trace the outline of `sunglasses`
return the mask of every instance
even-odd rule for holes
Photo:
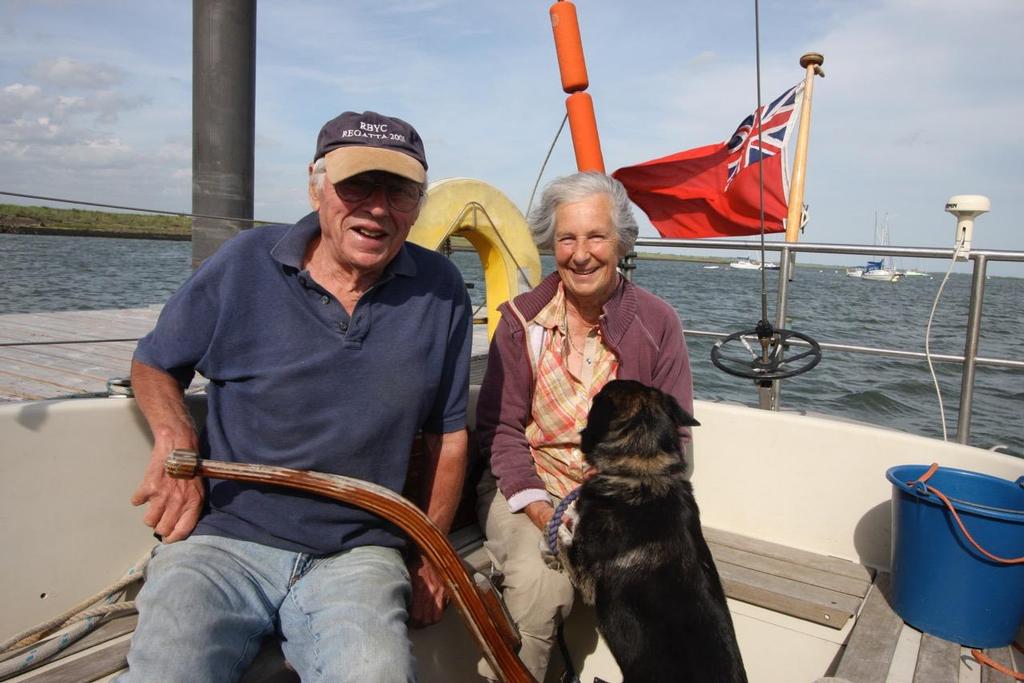
[[[337,195],[344,201],[348,203],[358,203],[366,200],[379,189],[383,189],[387,203],[392,209],[403,212],[411,211],[416,208],[423,194],[422,190],[416,183],[404,181],[382,181],[370,178],[356,176],[342,181],[334,185]]]

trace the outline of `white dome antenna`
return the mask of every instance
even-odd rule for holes
[[[971,247],[974,219],[978,216],[989,211],[991,204],[989,198],[981,195],[957,195],[950,198],[945,205],[945,210],[957,217],[955,237],[956,251],[954,259],[966,261]]]

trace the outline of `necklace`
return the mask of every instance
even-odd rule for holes
[[[572,334],[568,322],[567,312],[568,308],[566,303],[563,309],[563,317],[562,324],[564,328],[567,341],[571,353],[574,353],[580,356],[587,365],[592,365],[592,358],[585,357],[582,350],[577,349],[572,339]],[[593,326],[589,329],[593,330]]]

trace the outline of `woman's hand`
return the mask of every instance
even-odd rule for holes
[[[555,510],[554,506],[546,501],[535,501],[524,507],[524,512],[538,529],[546,533],[550,521],[554,514]]]

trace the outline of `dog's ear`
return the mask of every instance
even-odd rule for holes
[[[588,416],[586,425],[580,433],[581,439],[581,451],[585,454],[593,452],[594,448],[604,437],[608,431],[612,417],[612,407],[609,400],[602,390],[594,397]]]
[[[664,408],[673,421],[679,427],[685,427],[700,426],[700,423],[690,414],[681,407],[678,402],[672,395],[662,392],[662,400]]]

